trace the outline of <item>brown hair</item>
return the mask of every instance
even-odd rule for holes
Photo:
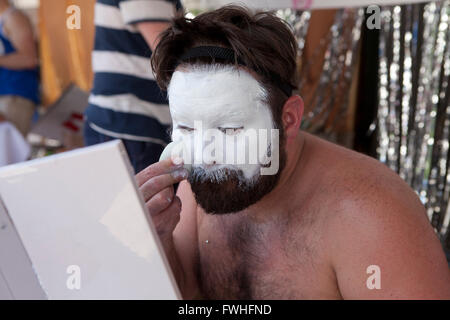
[[[282,108],[288,97],[269,78],[262,75],[276,74],[282,82],[288,84],[293,88],[297,88],[296,73],[297,44],[294,36],[288,24],[271,12],[261,12],[253,13],[246,7],[234,5],[228,5],[219,9],[201,14],[193,19],[186,18],[183,13],[179,13],[172,21],[171,26],[160,35],[160,41],[152,55],[151,64],[158,83],[162,89],[166,90],[181,56],[190,49],[197,46],[211,45],[233,49],[236,54],[236,60],[235,64],[237,67],[237,59],[243,61],[248,68],[255,71],[258,75],[258,80],[268,92],[268,103],[271,107],[275,122],[280,125]],[[190,58],[187,64],[229,64],[229,62],[208,58]]]

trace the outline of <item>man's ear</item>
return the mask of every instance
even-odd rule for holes
[[[304,104],[302,99],[299,95],[294,95],[287,100],[283,108],[281,121],[282,120],[285,136],[287,140],[294,138],[298,135],[304,111]]]

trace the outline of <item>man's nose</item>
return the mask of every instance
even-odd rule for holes
[[[205,166],[205,168],[208,168],[213,166],[217,164],[218,163],[218,159],[216,159],[215,155],[208,154],[208,152],[204,152],[207,153],[203,155],[203,166]]]
[[[217,131],[215,135],[206,135],[202,137],[198,136],[195,137],[194,146],[194,158],[196,164],[200,164],[204,166],[213,166],[219,164],[223,164],[225,160],[224,157],[224,150],[225,144],[222,135]]]

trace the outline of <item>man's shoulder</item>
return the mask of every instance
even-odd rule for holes
[[[320,208],[318,210],[323,217],[320,233],[325,254],[336,275],[342,296],[348,298],[420,298],[448,298],[450,287],[448,283],[450,276],[441,245],[428,219],[425,209],[416,193],[394,172],[377,160],[343,148],[319,141],[322,155],[328,154],[334,163],[327,159],[323,161],[330,170],[324,175]],[[370,266],[377,266],[382,274],[382,290],[368,290],[366,286]]]
[[[334,216],[341,220],[348,219],[354,223],[358,221],[364,221],[369,224],[376,223],[378,219],[383,219],[395,215],[398,220],[408,220],[412,215],[425,217],[425,210],[418,196],[398,174],[376,159],[337,145],[318,139],[313,142],[318,144],[316,153],[321,159],[319,161],[322,171],[318,188],[318,196],[324,204],[325,214]]]
[[[349,199],[362,193],[367,195],[383,195],[386,193],[395,193],[404,192],[410,194],[415,192],[400,178],[398,174],[376,159],[358,152],[349,149],[317,138],[312,138],[312,143],[316,144],[315,149],[315,155],[316,159],[310,159],[314,162],[319,161],[319,165],[322,169],[321,174],[323,182],[329,184],[335,192],[342,196],[346,192]]]
[[[333,255],[339,254],[339,248],[352,253],[352,258],[359,259],[359,254],[376,257],[382,261],[389,257],[391,263],[400,263],[403,258],[411,258],[410,254],[415,250],[433,251],[437,256],[441,254],[439,243],[427,216],[425,208],[416,192],[396,173],[378,160],[342,147],[327,144],[324,148],[331,148],[327,152],[334,154],[335,166],[329,165],[330,171],[326,174],[324,192],[322,196],[323,209],[319,210],[324,222],[322,226],[328,235],[326,240]],[[395,251],[396,255],[392,256]]]

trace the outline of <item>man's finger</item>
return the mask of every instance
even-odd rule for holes
[[[168,208],[171,204],[173,200],[175,195],[174,193],[174,189],[172,186],[165,189],[158,193],[154,196],[147,202],[146,201],[146,206],[150,214],[150,215],[155,216],[157,215],[162,211]]]
[[[156,228],[160,237],[163,238],[172,236],[173,231],[177,225],[180,220],[180,214],[182,205],[181,200],[178,196],[175,196],[174,199],[169,207],[160,213],[157,217],[153,219]]]
[[[175,171],[169,174],[165,174],[156,176],[146,181],[140,188],[141,191],[146,202],[158,193],[176,183],[180,182],[188,177],[188,171],[183,168]]]
[[[148,167],[136,175],[135,178],[138,185],[140,187],[146,182],[150,179],[156,176],[169,173],[174,171],[183,167],[183,163],[182,162],[178,164],[174,163],[172,159],[167,159],[153,164]]]

